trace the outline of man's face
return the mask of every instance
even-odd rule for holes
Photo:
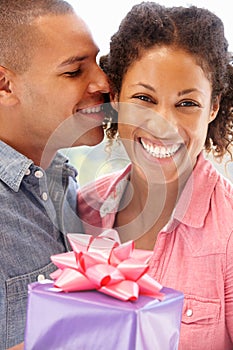
[[[64,147],[85,145],[95,145],[103,139],[103,131],[101,125],[103,118],[103,113],[99,113],[100,106],[103,102],[103,94],[109,91],[106,77],[97,64],[96,57],[98,50],[85,23],[74,14],[60,16],[44,16],[38,19],[35,23],[44,36],[44,41],[39,45],[32,59],[31,64],[26,72],[15,77],[14,92],[17,97],[16,109],[18,136],[22,143],[24,137],[28,145],[44,148],[48,141],[54,150]]]

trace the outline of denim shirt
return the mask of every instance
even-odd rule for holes
[[[49,278],[50,273],[57,268],[51,263],[50,256],[54,254],[61,253],[69,249],[65,233],[70,232],[79,232],[80,223],[76,213],[76,196],[77,184],[76,180],[77,172],[72,166],[68,164],[68,159],[58,152],[49,168],[45,171],[30,160],[7,145],[0,141],[0,201],[1,205],[0,216],[0,240],[1,252],[0,275],[0,350],[4,350],[17,344],[24,340],[24,334],[28,288],[28,284],[42,278]]]

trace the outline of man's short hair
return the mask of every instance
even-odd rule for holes
[[[73,7],[68,2],[61,0],[0,0],[0,65],[15,71],[18,73],[22,73],[27,70],[36,45],[43,41],[43,35],[33,23],[39,16],[54,15],[62,15],[72,13],[74,12]]]

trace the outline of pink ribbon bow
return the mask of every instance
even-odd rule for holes
[[[55,280],[54,286],[66,292],[89,290],[95,289],[101,292],[122,300],[136,300],[139,294],[145,295],[162,300],[164,296],[160,291],[162,287],[159,283],[152,278],[147,273],[149,267],[148,262],[153,252],[144,250],[134,249],[134,242],[132,241],[120,244],[118,233],[114,230],[108,230],[96,237],[84,234],[68,234],[68,238],[73,251],[51,256],[51,261],[59,268],[49,276]]]

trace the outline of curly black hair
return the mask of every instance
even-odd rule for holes
[[[122,21],[117,32],[111,38],[109,54],[100,58],[100,65],[109,77],[110,85],[113,92],[119,94],[124,76],[132,63],[140,58],[144,50],[150,49],[156,45],[164,45],[180,48],[191,54],[195,57],[196,61],[201,67],[212,84],[212,102],[219,96],[221,96],[220,108],[216,118],[209,125],[205,145],[206,152],[212,151],[214,156],[221,159],[227,151],[232,156],[231,150],[233,139],[233,60],[232,55],[228,50],[228,43],[224,35],[224,26],[220,18],[210,11],[206,9],[194,6],[186,7],[166,7],[153,2],[143,2],[134,6]],[[112,122],[110,128],[106,129],[107,136],[113,139],[117,132],[117,112],[111,111],[111,116]]]

